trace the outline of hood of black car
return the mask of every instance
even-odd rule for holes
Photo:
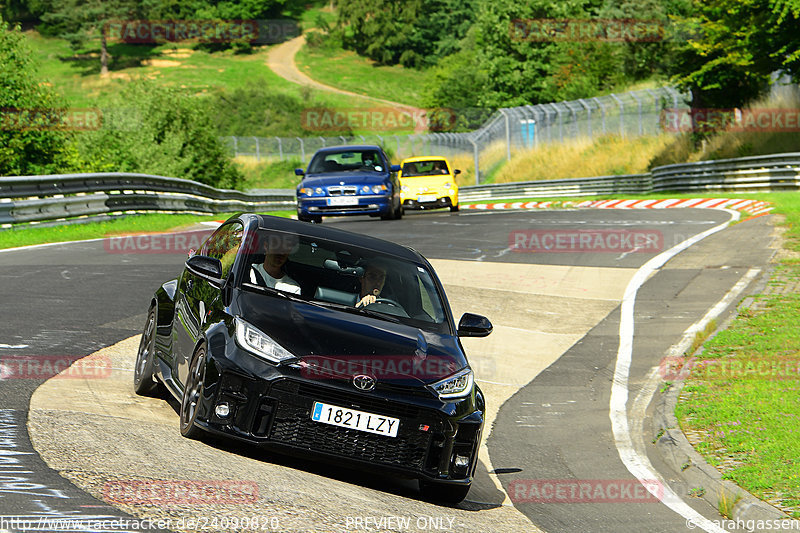
[[[238,313],[241,318],[263,332],[299,358],[302,371],[308,378],[331,379],[350,379],[359,375],[367,375],[383,383],[405,385],[434,383],[468,366],[457,338],[386,320],[286,299],[280,297],[242,291],[238,299]]]

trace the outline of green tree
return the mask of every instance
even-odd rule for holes
[[[0,175],[26,175],[54,173],[62,169],[66,162],[71,134],[58,130],[65,105],[57,94],[37,78],[35,66],[23,34],[0,18],[0,106]]]
[[[217,187],[236,188],[241,178],[217,136],[209,110],[209,99],[187,95],[176,89],[156,85],[148,81],[135,81],[128,85],[104,111],[103,127],[95,131],[87,132],[78,137],[79,152],[84,160],[82,171],[93,172],[138,172],[190,179]]]
[[[738,107],[756,98],[768,89],[771,74],[776,71],[787,72],[797,81],[800,71],[800,0],[694,0],[695,15],[687,21],[691,35],[680,52],[672,72],[680,85],[691,90],[693,95],[693,107]]]
[[[75,49],[82,47],[92,40],[99,38],[101,75],[107,75],[110,56],[108,49],[108,24],[114,21],[136,19],[139,14],[139,0],[53,0],[46,13],[42,14],[42,20],[48,25],[48,31],[68,40]]]
[[[404,66],[418,68],[433,65],[439,57],[455,52],[459,42],[466,34],[474,18],[474,0],[341,0],[338,4],[338,27],[345,47],[383,64],[400,64]]]

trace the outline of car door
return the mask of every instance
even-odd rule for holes
[[[205,327],[205,321],[214,306],[220,305],[221,297],[220,285],[195,274],[185,267],[178,281],[175,304],[175,319],[173,329],[173,344],[175,353],[173,371],[182,387],[188,373],[188,366]],[[230,272],[242,242],[243,228],[242,223],[234,221],[223,225],[207,239],[197,254],[219,259],[222,265],[222,280],[226,279]]]

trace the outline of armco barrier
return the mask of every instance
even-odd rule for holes
[[[656,192],[758,192],[800,189],[800,153],[780,154],[698,162],[657,167],[647,174],[613,176],[520,182],[501,184],[462,187],[459,192],[459,201],[479,201],[506,198],[537,198],[599,196],[623,194],[646,194]]]
[[[266,211],[295,208],[295,197],[293,189],[263,190],[249,193],[215,188],[189,180],[140,174],[115,173],[17,177],[0,177],[0,224],[46,221],[133,211],[198,212],[210,214],[237,211]],[[644,174],[520,182],[461,187],[459,201],[468,202],[506,198],[548,198],[646,194],[654,192],[757,192],[800,189],[800,153],[780,154],[662,166]]]
[[[213,188],[207,185],[184,179],[128,173],[97,173],[86,174],[16,177],[0,177],[0,223],[5,224],[67,219],[133,211],[198,212],[211,214],[238,211],[269,211],[295,208],[295,191],[287,189],[265,190],[253,193]]]

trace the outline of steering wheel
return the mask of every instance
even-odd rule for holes
[[[385,298],[377,298],[376,301],[368,305],[380,304],[384,304],[399,308],[400,309],[404,309],[399,303],[391,299]]]

